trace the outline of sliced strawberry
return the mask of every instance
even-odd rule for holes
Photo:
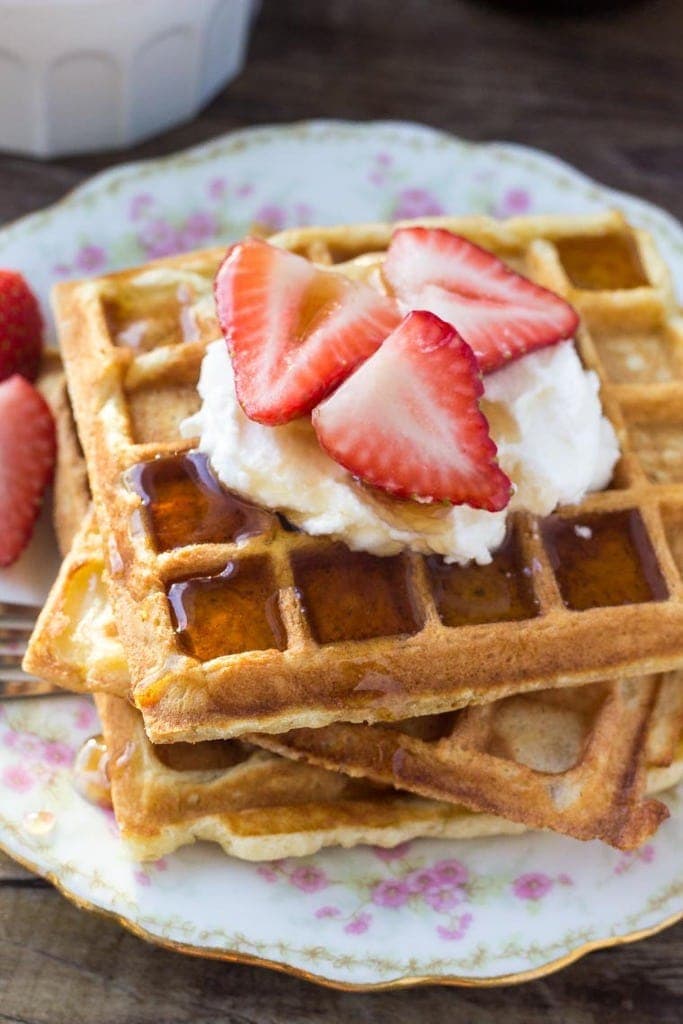
[[[231,247],[216,277],[215,288],[218,316],[232,359],[238,399],[248,417],[268,425],[282,424],[308,412],[327,394],[373,353],[401,320],[396,302],[373,289],[334,272],[322,270],[307,260],[254,238]]]
[[[36,379],[42,347],[43,322],[38,302],[21,274],[8,270],[0,270],[0,382],[17,372],[31,380]]]
[[[384,264],[384,275],[399,299],[411,308],[427,309],[453,325],[472,348],[483,372],[490,372],[527,353],[571,337],[578,326],[578,315],[572,307],[557,295],[513,271],[494,255],[463,238],[443,229],[414,227],[399,229],[394,233]]]
[[[54,422],[49,408],[43,398],[25,378],[17,374],[0,384],[0,566],[8,566],[16,560],[29,541],[39,512],[43,493],[52,476],[56,447]]]
[[[355,476],[398,497],[463,504],[496,512],[507,505],[511,491],[510,481],[494,460],[497,450],[477,401],[483,390],[474,353],[451,326],[429,312],[419,311],[410,313],[382,345],[337,391],[314,410],[312,420],[320,443],[329,455]]]

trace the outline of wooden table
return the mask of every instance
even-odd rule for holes
[[[491,4],[446,0],[266,0],[255,31],[247,70],[197,120],[131,151],[40,163],[12,156],[0,157],[0,221],[7,221],[53,201],[93,172],[120,161],[169,153],[238,126],[324,116],[354,119],[403,118],[422,121],[473,139],[509,139],[553,151],[607,184],[637,193],[683,216],[683,4],[678,0],[614,4],[616,11],[600,16],[543,17],[518,11],[522,3]],[[250,968],[195,960],[149,947],[113,924],[74,909],[47,885],[0,857],[0,1022],[45,1022],[49,1024],[255,1022],[336,1022],[342,1020],[383,1022],[448,1021],[454,1024],[559,1022],[570,1024],[681,1021],[683,989],[683,924],[643,943],[595,954],[554,976],[522,987],[487,990],[430,989],[358,996],[323,990],[291,978]]]

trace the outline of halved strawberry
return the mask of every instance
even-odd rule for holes
[[[484,393],[477,364],[471,349],[451,326],[427,311],[410,312],[378,350],[328,398],[313,411],[312,421],[322,447],[353,475],[396,496],[431,501],[445,501],[495,511],[505,508],[511,495],[511,483],[495,461],[497,449],[476,400]]]
[[[25,378],[17,374],[0,383],[0,566],[8,566],[16,560],[29,541],[40,509],[43,493],[52,476],[56,449],[54,421],[45,400]]]
[[[18,372],[28,379],[33,380],[37,375],[42,347],[43,321],[37,300],[22,275],[16,271],[0,270],[0,382]]]
[[[472,348],[484,373],[490,372],[527,353],[571,337],[578,326],[578,314],[562,298],[513,271],[494,255],[463,238],[443,229],[415,227],[399,229],[393,234],[382,271],[399,299],[411,308],[427,309],[453,325]]]
[[[362,283],[353,282],[338,273],[322,270],[306,259],[252,238],[231,247],[215,279],[215,293],[219,320],[231,354],[238,399],[248,417],[268,425],[282,424],[308,412],[327,394],[377,349],[401,319],[396,302]]]

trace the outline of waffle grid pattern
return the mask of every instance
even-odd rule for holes
[[[618,558],[631,558],[636,590],[619,592],[622,565],[604,557],[590,538],[572,544],[580,574],[612,579],[616,591],[585,597],[585,580],[578,579],[579,603],[558,584],[543,523],[520,515],[513,530],[523,577],[537,607],[521,631],[515,622],[489,620],[450,628],[435,601],[429,562],[409,554],[392,561],[415,627],[379,636],[321,642],[311,628],[310,595],[291,565],[306,549],[323,561],[331,546],[288,530],[274,517],[268,532],[237,544],[191,544],[157,552],[139,496],[125,482],[132,466],[192,449],[177,438],[177,422],[196,408],[195,385],[204,348],[219,332],[205,301],[199,316],[177,298],[180,287],[204,293],[221,255],[217,251],[183,257],[97,281],[58,286],[56,307],[71,393],[109,559],[109,587],[133,679],[133,693],[152,741],[167,742],[323,725],[332,721],[388,720],[497,699],[507,693],[673,668],[683,657],[683,552],[680,545],[683,490],[680,414],[683,383],[678,376],[682,335],[666,270],[648,237],[633,231],[617,216],[524,218],[498,223],[477,217],[437,222],[497,252],[532,278],[566,296],[583,315],[577,342],[583,362],[600,376],[604,409],[616,427],[623,454],[610,488],[550,518],[572,530],[600,521],[624,538],[624,513],[634,513],[635,533]],[[184,642],[166,595],[173,583],[217,575],[247,559],[268,561],[273,585],[247,587],[239,602],[251,609],[264,596],[274,604],[287,642],[221,656],[197,658]],[[372,270],[390,240],[391,225],[363,228],[305,229],[276,236],[275,243],[360,277]],[[575,287],[559,256],[571,242],[579,254],[569,259],[574,279],[581,279],[580,240],[602,247],[604,265],[613,273],[597,287]],[[630,372],[654,344],[666,350],[671,380],[663,380],[660,362],[653,381],[624,381],[614,366],[620,343]],[[670,429],[675,442],[659,456],[642,440],[654,426]],[[625,251],[638,254],[627,288],[618,287]],[[372,620],[374,595],[360,584],[365,617]],[[151,348],[140,345],[141,321],[150,324]],[[383,590],[389,605],[396,605],[397,593],[390,580]],[[137,329],[138,349],[120,343],[133,335]],[[176,299],[160,281],[169,272]],[[170,333],[174,343],[153,347]],[[328,598],[342,604],[349,594]]]

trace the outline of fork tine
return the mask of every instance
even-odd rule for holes
[[[0,698],[14,699],[35,697],[49,694],[66,695],[68,691],[59,689],[49,683],[27,674],[20,667],[40,609],[36,607],[0,602]]]
[[[0,698],[7,699],[29,698],[47,695],[68,696],[70,691],[57,688],[42,680],[27,675],[19,669],[14,670],[4,668],[0,670]]]
[[[27,632],[31,632],[34,626],[41,608],[32,606],[20,605],[4,602],[0,602],[0,630],[21,630]]]
[[[20,638],[16,633],[15,637],[7,642],[0,636],[0,669],[16,665],[20,665],[26,652],[28,644],[28,638],[24,637]]]

